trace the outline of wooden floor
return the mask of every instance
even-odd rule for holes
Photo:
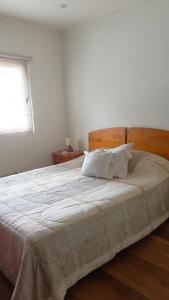
[[[159,300],[169,300],[169,221],[167,221],[153,233],[144,239],[132,246],[124,250],[120,253],[111,261],[84,278],[68,291],[65,300],[144,300],[148,299]],[[0,300],[10,300],[11,298],[13,288],[7,279],[0,273]]]

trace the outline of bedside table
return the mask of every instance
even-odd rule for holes
[[[58,164],[66,162],[74,159],[79,157],[83,155],[85,153],[82,151],[77,151],[69,152],[62,150],[64,151],[57,151],[52,153],[53,159],[54,164]]]

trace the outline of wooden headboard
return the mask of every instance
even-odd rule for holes
[[[156,129],[148,128],[128,128],[127,131],[127,141],[128,143],[133,142],[134,144],[134,149],[146,151],[154,153],[163,157],[169,160],[169,131],[165,130]]]
[[[93,150],[97,148],[115,147],[126,143],[126,138],[125,140],[126,135],[125,132],[126,132],[125,128],[121,127],[122,128],[113,128],[105,129],[89,132],[89,150]]]
[[[165,130],[156,129],[148,128],[138,128],[133,127],[129,128],[112,128],[94,131],[89,133],[89,150],[93,150],[97,148],[110,147],[115,147],[125,143],[134,143],[134,149],[146,151],[157,154],[169,160],[169,131]]]

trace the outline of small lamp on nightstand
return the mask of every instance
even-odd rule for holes
[[[66,144],[65,142],[66,147],[66,151],[69,152],[73,152],[73,149],[71,145],[71,141],[70,137],[66,137]]]

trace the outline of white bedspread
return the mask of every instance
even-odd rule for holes
[[[80,176],[80,169],[83,157],[61,165],[44,168],[0,179],[0,268],[15,285],[12,300],[63,300],[67,289],[88,273],[111,259],[117,252],[143,237],[149,233],[169,217],[169,161],[152,154],[140,152],[135,154],[130,167],[134,169],[126,179],[105,180]]]

